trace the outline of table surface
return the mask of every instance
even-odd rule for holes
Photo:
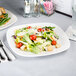
[[[14,61],[0,64],[0,76],[76,76],[76,42],[70,41],[71,43],[71,45],[69,49],[65,52],[58,54],[44,57],[34,58],[28,58],[20,57],[16,55],[16,58],[18,58]],[[19,8],[23,8],[24,7],[23,2],[22,0],[0,0],[0,6],[2,6],[7,9],[14,13],[17,17],[18,19],[16,23],[11,26],[14,26],[22,24],[31,23],[46,22],[54,23],[61,27],[65,32],[67,28],[71,25],[72,21],[72,19],[66,16],[56,13],[55,12],[52,16],[48,17],[44,15],[42,15],[38,18],[24,18],[22,15],[22,11],[19,10]],[[3,39],[5,36],[6,32],[8,29],[9,28],[2,30],[0,32],[0,39]],[[7,43],[6,38],[4,41],[7,46],[8,46]]]

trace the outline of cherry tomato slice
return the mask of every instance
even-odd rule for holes
[[[43,28],[43,33],[45,31]]]
[[[57,43],[54,39],[51,44],[54,45],[58,44]]]
[[[44,33],[44,29],[40,28],[38,28],[37,31],[39,32],[43,31]]]
[[[33,27],[29,26],[28,25],[27,29],[31,29]]]
[[[16,43],[16,47],[19,48],[23,45],[20,41],[19,43]]]
[[[36,35],[30,35],[30,39],[32,40],[36,40],[37,36],[36,38]]]

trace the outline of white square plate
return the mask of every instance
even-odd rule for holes
[[[45,56],[59,53],[67,50],[70,46],[70,42],[67,36],[63,30],[55,24],[51,23],[35,23],[31,24],[26,24],[13,27],[9,28],[6,35],[7,39],[7,41],[9,45],[12,50],[12,51],[21,56],[28,57],[34,57]],[[19,29],[27,26],[52,26],[57,27],[53,30],[58,34],[59,38],[59,42],[61,45],[61,47],[60,48],[56,48],[52,51],[48,52],[42,52],[38,54],[34,54],[30,52],[22,51],[19,49],[15,47],[15,45],[14,40],[12,36],[14,35],[14,31],[17,29]]]
[[[7,14],[8,12],[8,17],[12,18],[5,24],[1,26],[0,25],[0,30],[4,29],[10,26],[16,22],[17,21],[17,17],[12,13],[9,11],[5,9],[6,11]]]

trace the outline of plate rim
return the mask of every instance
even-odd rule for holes
[[[66,51],[70,48],[70,43],[69,39],[67,35],[63,30],[64,29],[62,29],[57,25],[53,23],[44,22],[40,23],[42,22],[38,23],[34,23],[26,24],[22,24],[17,26],[13,26],[8,29],[6,33],[7,42],[9,46],[10,49],[17,55],[25,57],[36,57],[47,56],[60,53]],[[26,55],[22,55],[14,51],[13,50],[10,46],[9,44],[8,37],[8,31],[11,30],[11,29],[19,26],[21,28],[20,26],[24,27],[24,25],[30,25],[31,24],[52,24],[56,26],[63,31],[63,32],[66,36],[68,41],[68,45],[67,48],[66,48],[61,51],[60,51],[53,53],[46,54],[42,55],[40,54],[28,55],[24,54]]]

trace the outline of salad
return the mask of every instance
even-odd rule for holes
[[[33,26],[30,26],[26,27],[15,30],[15,32],[13,36],[14,41],[16,48],[21,49],[19,50],[30,52],[36,54],[40,54],[38,53],[44,52],[53,51],[55,47],[56,48],[60,48],[61,46],[61,44],[58,44],[58,41],[59,37],[54,31],[55,27],[48,26],[47,28],[47,26],[43,27],[39,26],[31,27]]]

